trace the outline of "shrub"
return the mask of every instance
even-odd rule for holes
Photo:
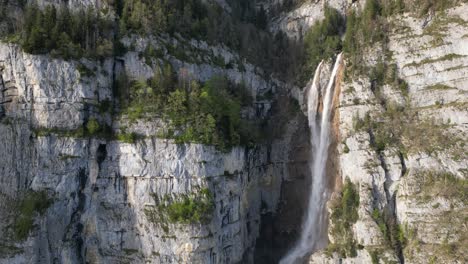
[[[372,264],[378,264],[380,263],[380,259],[377,251],[370,251],[369,253],[371,257],[371,260]]]
[[[23,240],[27,238],[34,225],[34,217],[39,214],[40,215],[44,214],[47,209],[50,205],[51,201],[48,197],[46,191],[28,191],[22,199],[18,202],[16,211],[17,213],[15,221],[13,228],[14,233],[17,240]]]
[[[168,215],[171,222],[188,224],[191,223],[207,223],[211,218],[211,214],[214,208],[212,198],[210,193],[206,192],[192,197],[188,196],[184,196],[179,200],[171,203],[166,207],[162,210],[166,210]]]
[[[98,122],[95,118],[92,118],[88,120],[86,124],[86,127],[88,134],[92,136],[97,134],[100,130],[101,128]]]
[[[423,196],[427,196],[432,197],[436,195],[450,200],[454,200],[456,199],[461,201],[464,203],[468,203],[468,180],[464,179],[460,179],[451,173],[447,172],[426,170],[421,170],[414,173],[414,177],[420,185],[420,189],[416,194]]]
[[[201,223],[205,224],[211,221],[214,208],[214,203],[213,196],[208,188],[204,188],[188,194],[182,194],[172,197],[168,195],[161,199],[155,196],[156,208],[152,209],[147,209],[145,213],[149,217],[151,221],[159,224],[163,224],[167,221],[172,223],[187,224],[192,224]]]
[[[353,9],[348,15],[346,22],[346,31],[343,45],[343,49],[346,53],[348,59],[350,72],[365,73],[366,66],[363,59],[366,52],[365,48],[380,42],[386,41],[385,36],[385,20],[381,16],[381,11],[380,2],[377,0],[370,0],[365,3],[364,9],[359,16]],[[386,50],[382,53],[385,54]]]
[[[371,127],[371,122],[372,124],[371,118],[369,112],[367,112],[364,118],[361,118],[358,116],[357,115],[353,116],[353,130],[356,132],[370,129]]]
[[[332,223],[331,232],[335,240],[335,244],[330,244],[327,250],[328,254],[335,252],[341,257],[355,257],[357,254],[356,250],[357,246],[352,234],[351,228],[358,218],[359,194],[354,184],[348,179],[346,179],[340,198],[332,201],[332,212],[330,218]]]
[[[124,133],[126,132],[119,134],[116,137],[118,141],[121,141],[127,143],[135,143],[138,138],[138,136],[137,134],[133,132],[129,133]]]
[[[335,9],[325,6],[325,19],[322,21],[316,22],[307,32],[304,40],[307,59],[306,67],[308,76],[313,72],[321,60],[333,57],[342,49],[340,36],[341,32],[344,28],[344,20],[340,13]]]
[[[346,154],[350,152],[350,150],[346,143],[344,143],[344,147],[343,152]]]

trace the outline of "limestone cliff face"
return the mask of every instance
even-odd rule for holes
[[[275,263],[299,234],[310,179],[308,174],[309,133],[305,116],[299,111],[287,116],[278,116],[292,96],[303,106],[305,90],[267,75],[262,69],[247,62],[235,52],[221,45],[211,46],[201,41],[175,39],[164,36],[130,37],[121,40],[131,50],[121,56],[96,62],[85,59],[78,61],[57,59],[47,55],[31,55],[12,44],[0,43],[0,263]],[[385,84],[377,94],[374,84],[367,76],[347,74],[345,66],[336,88],[333,135],[327,170],[331,189],[335,189],[329,204],[330,217],[347,178],[353,183],[359,196],[358,218],[350,227],[350,237],[355,243],[355,254],[345,257],[328,250],[317,252],[310,257],[309,263],[466,263],[466,220],[468,208],[466,196],[467,158],[466,134],[468,119],[467,99],[468,79],[468,7],[466,3],[448,10],[445,16],[416,18],[406,14],[394,18],[388,48],[399,75],[408,85],[407,91]],[[102,103],[116,101],[113,89],[115,76],[124,72],[134,79],[150,79],[162,60],[168,62],[178,71],[185,70],[201,81],[222,73],[235,82],[245,82],[256,104],[243,110],[246,118],[262,118],[276,125],[287,119],[284,131],[268,143],[249,148],[237,147],[225,152],[199,144],[180,144],[156,136],[167,125],[156,116],[132,121],[124,116],[116,118],[99,110]],[[206,188],[213,194],[214,209],[210,220],[196,225],[157,220],[158,203],[168,197],[197,194]],[[289,37],[299,39],[312,24],[323,17],[324,3],[329,4],[344,14],[348,9],[361,7],[363,1],[332,0],[328,1],[308,1],[298,8],[281,14],[268,23],[271,32],[284,31]],[[32,193],[45,193],[49,202],[45,210],[31,214],[32,229],[19,239],[13,230],[17,224],[19,203]],[[135,132],[142,136],[133,143],[95,137],[85,137],[79,132],[92,117],[109,126],[114,133]],[[381,147],[375,143],[381,131],[401,132],[401,141]],[[71,7],[81,6],[106,7],[108,1],[67,1]],[[363,56],[370,66],[375,66],[380,49],[372,46]],[[166,48],[168,43],[181,49],[196,51],[183,58],[177,57]],[[145,58],[141,55],[149,45],[160,51],[161,58]],[[336,224],[331,216],[328,238],[331,245],[341,238],[332,230]],[[283,1],[263,1],[267,7]],[[230,67],[217,66],[214,57]],[[366,116],[376,124],[366,127]],[[221,6],[229,10],[228,1],[220,1]],[[39,1],[40,5],[62,1]]]
[[[255,241],[259,233],[261,212],[275,211],[278,202],[282,179],[297,173],[291,169],[297,161],[289,155],[290,142],[301,118],[294,117],[290,122],[284,137],[267,146],[259,146],[249,149],[237,147],[226,153],[218,151],[213,147],[194,144],[176,144],[172,141],[156,138],[157,131],[165,125],[158,120],[130,123],[123,119],[114,121],[109,114],[99,113],[98,108],[101,101],[114,100],[112,91],[113,71],[122,66],[130,76],[141,77],[153,73],[153,69],[131,52],[116,61],[109,59],[99,63],[88,61],[65,61],[44,56],[26,54],[18,46],[1,43],[0,48],[1,93],[0,132],[0,190],[1,208],[0,229],[2,233],[0,244],[0,263],[232,263],[247,261],[252,257]],[[157,210],[156,199],[199,192],[202,188],[208,188],[213,195],[214,203],[213,217],[205,224],[183,224],[155,221],[150,212]],[[50,199],[50,205],[45,212],[33,216],[34,227],[23,240],[15,238],[12,230],[17,214],[17,202],[32,191],[45,192]],[[117,133],[122,125],[128,125],[130,130],[135,130],[145,137],[134,144],[96,138],[85,138],[75,134],[90,118],[96,118],[103,123],[110,123]],[[254,95],[274,89],[275,82],[267,82],[250,70],[252,66],[247,65],[246,72],[234,72],[226,74],[234,80],[246,80]],[[222,70],[208,65],[184,65],[203,81]],[[258,103],[258,115],[269,115],[268,100]],[[94,74],[84,74],[80,68],[84,66],[92,70]],[[217,48],[219,52],[227,56],[232,53]],[[184,63],[174,59],[174,65]]]

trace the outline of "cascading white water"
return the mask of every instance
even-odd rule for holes
[[[312,179],[312,188],[309,197],[306,219],[303,225],[301,235],[299,240],[295,246],[280,262],[280,264],[291,264],[299,261],[312,251],[318,248],[323,247],[326,242],[325,229],[323,225],[326,220],[325,207],[328,195],[325,184],[326,180],[326,176],[325,172],[328,154],[329,143],[329,138],[330,118],[332,106],[335,79],[342,59],[342,54],[338,54],[330,79],[322,97],[323,103],[322,115],[317,119],[320,93],[319,88],[320,77],[319,77],[323,62],[319,64],[316,70],[313,81],[308,93],[308,120],[311,133],[312,156],[309,164],[310,172]]]

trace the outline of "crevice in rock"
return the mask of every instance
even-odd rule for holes
[[[375,136],[371,128],[368,131],[370,139],[370,145],[374,148],[380,163],[380,165],[384,171],[385,177],[384,188],[387,204],[383,211],[383,215],[385,224],[388,231],[387,238],[393,245],[396,254],[401,264],[405,263],[403,252],[403,246],[399,240],[394,240],[393,236],[393,232],[397,232],[396,226],[398,225],[398,221],[395,209],[396,199],[396,194],[391,195],[389,188],[390,182],[389,184],[390,177],[388,167],[385,160],[385,156],[383,151],[377,150],[376,147]],[[402,176],[406,170],[406,167],[403,160],[402,165]],[[399,152],[400,160],[403,158],[401,153]]]
[[[0,101],[0,121],[4,118],[5,114],[5,112],[3,104],[4,97],[5,85],[3,77],[3,73],[4,67],[0,62],[0,96],[1,94]]]
[[[401,173],[401,177],[405,176],[407,172],[407,169],[404,156],[402,152],[400,151],[398,154],[399,158],[402,168]]]
[[[98,164],[99,168],[100,171],[101,169],[101,167],[102,161],[103,163],[107,156],[107,145],[105,144],[99,144],[99,145],[96,152],[96,160]]]
[[[81,222],[81,216],[85,207],[86,200],[86,196],[84,192],[88,178],[85,168],[80,168],[77,174],[78,188],[78,198],[77,205],[71,216],[71,219],[63,238],[63,242],[70,242],[75,249],[76,258],[78,261],[78,263],[84,263],[84,257],[85,251],[83,247],[84,243],[83,234],[83,225]]]

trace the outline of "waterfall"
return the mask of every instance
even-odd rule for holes
[[[310,176],[312,179],[312,187],[310,192],[306,217],[299,240],[296,244],[280,262],[280,264],[291,264],[299,261],[312,251],[325,246],[326,242],[326,231],[324,226],[326,219],[326,211],[325,207],[328,197],[326,186],[326,164],[327,162],[329,142],[330,118],[333,100],[334,86],[336,77],[342,58],[342,54],[338,54],[330,79],[322,97],[323,107],[321,114],[319,116],[320,86],[320,73],[323,62],[318,65],[310,88],[308,92],[308,118],[311,135],[312,154],[309,162]]]

